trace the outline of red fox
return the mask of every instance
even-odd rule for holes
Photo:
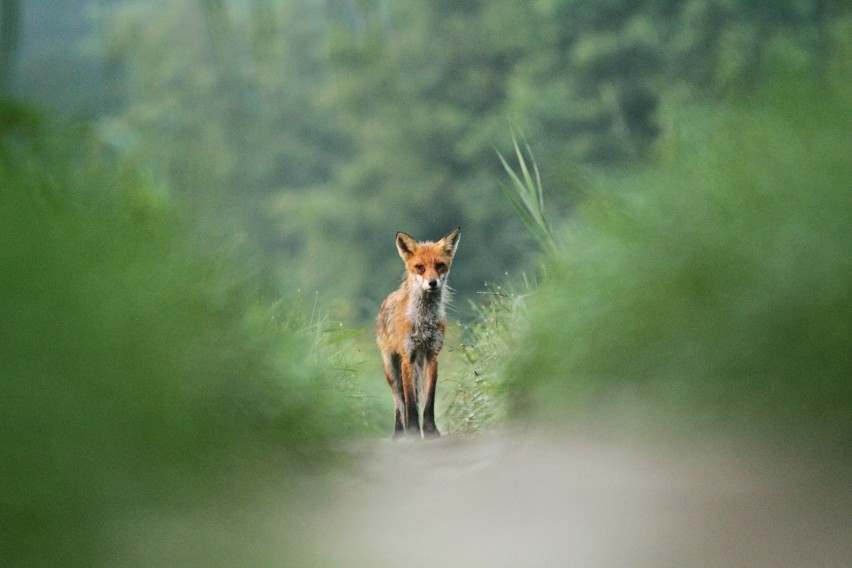
[[[441,436],[435,424],[434,410],[435,394],[438,375],[438,355],[443,345],[446,322],[445,308],[449,298],[447,278],[460,237],[460,228],[458,227],[438,242],[419,242],[401,231],[396,236],[396,247],[406,266],[406,272],[401,286],[387,297],[381,307],[376,322],[377,341],[381,352],[385,376],[393,394],[395,420],[394,439],[404,435],[421,437],[420,409],[422,409],[422,436],[427,438]]]

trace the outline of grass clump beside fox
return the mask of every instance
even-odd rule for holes
[[[592,192],[556,237],[562,243],[547,261],[547,282],[530,297],[527,318],[501,374],[512,416],[583,428],[591,424],[614,430],[729,435],[795,451],[809,448],[847,459],[852,457],[852,174],[852,81],[838,73],[819,78],[786,77],[735,105],[708,113],[693,109],[671,114],[671,129],[661,142],[659,163],[602,191]]]
[[[449,432],[475,432],[509,421],[628,433],[729,436],[792,451],[810,449],[847,459],[852,456],[852,253],[852,166],[847,153],[852,144],[852,83],[840,72],[820,77],[775,77],[761,91],[724,106],[684,108],[670,114],[670,128],[660,142],[657,163],[589,191],[573,215],[554,231],[546,220],[540,179],[528,148],[515,142],[516,162],[500,158],[509,172],[509,196],[542,246],[544,271],[541,286],[526,283],[522,292],[491,289],[476,306],[477,318],[462,327],[459,339],[443,354],[451,371],[442,378],[443,419]]]

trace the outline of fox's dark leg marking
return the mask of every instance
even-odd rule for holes
[[[402,385],[404,404],[404,418],[405,432],[408,436],[420,438],[420,425],[417,401],[417,395],[413,373],[413,362],[406,357],[402,359],[401,367],[402,373]]]
[[[392,391],[394,402],[394,416],[395,420],[393,438],[394,439],[401,437],[405,432],[404,424],[403,420],[404,416],[404,403],[402,389],[401,366],[401,358],[399,354],[391,354],[393,355],[383,357],[383,365],[386,378]]]
[[[425,376],[425,400],[423,412],[423,433],[424,437],[440,437],[440,433],[436,426],[434,412],[435,397],[438,374],[438,364],[437,355],[435,355],[426,363]]]

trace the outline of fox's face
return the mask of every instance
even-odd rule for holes
[[[418,242],[410,236],[401,232],[396,235],[396,244],[400,255],[405,262],[409,277],[418,288],[427,292],[433,292],[440,291],[445,283],[460,236],[460,229],[458,227],[438,242]]]

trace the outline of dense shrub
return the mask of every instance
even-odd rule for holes
[[[104,559],[107,529],[144,511],[151,516],[251,494],[268,483],[308,469],[328,458],[333,437],[355,429],[344,417],[346,407],[310,353],[310,341],[288,307],[270,309],[221,251],[206,251],[173,210],[167,196],[151,188],[137,174],[99,155],[84,132],[57,131],[41,124],[37,116],[7,106],[0,141],[0,506],[0,564],[7,566],[93,566]]]
[[[759,95],[729,108],[673,112],[670,131],[660,148],[661,165],[590,196],[567,229],[564,246],[548,271],[549,280],[533,302],[528,330],[514,350],[507,371],[519,413],[585,422],[598,414],[603,422],[620,417],[617,428],[660,426],[674,430],[732,431],[787,445],[826,447],[850,457],[852,435],[852,351],[848,348],[852,330],[852,163],[849,159],[852,124],[849,80],[837,74],[821,78],[783,78]]]

